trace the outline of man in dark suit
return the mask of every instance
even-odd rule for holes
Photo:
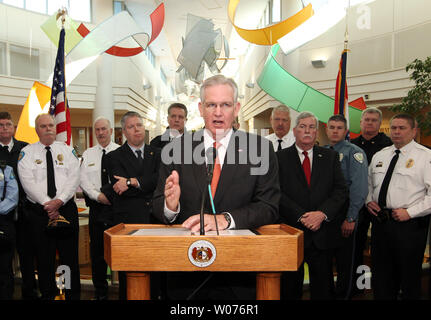
[[[106,194],[112,205],[114,224],[122,223],[137,224],[144,224],[152,222],[151,219],[152,199],[154,190],[156,187],[160,161],[160,150],[144,144],[145,134],[145,130],[142,117],[139,113],[128,111],[121,119],[122,130],[127,140],[122,146],[107,154],[108,164],[108,171],[110,176],[111,186],[114,192],[112,197],[109,191],[102,188],[102,192]],[[120,285],[119,291],[120,295],[120,299],[126,299],[126,278],[124,273],[120,273],[119,277]]]
[[[158,136],[151,140],[150,145],[157,148],[161,149],[175,138],[182,136],[184,132],[185,128],[185,124],[187,120],[187,113],[188,115],[187,109],[185,105],[181,103],[172,103],[168,108],[168,116],[167,118],[169,126],[163,134]]]
[[[304,231],[304,261],[308,263],[309,270],[311,299],[331,299],[332,274],[330,249],[335,248],[338,231],[343,220],[342,209],[348,199],[348,192],[341,169],[338,153],[330,149],[315,146],[318,127],[318,119],[310,112],[301,112],[296,120],[296,125],[293,130],[296,140],[295,145],[277,152],[281,192],[280,211],[280,217],[282,222]],[[303,264],[297,272],[288,272],[283,275],[283,279],[288,282],[283,285],[287,299],[300,299],[302,295],[302,290],[304,274]]]
[[[201,88],[201,101],[198,106],[206,128],[193,134],[186,134],[163,149],[159,181],[154,196],[154,214],[167,223],[182,223],[184,227],[196,231],[200,231],[200,216],[202,196],[205,196],[204,213],[204,231],[217,230],[209,199],[208,183],[211,188],[217,222],[219,230],[256,228],[262,225],[275,223],[278,218],[279,187],[275,154],[268,140],[256,135],[232,130],[232,122],[239,112],[238,91],[235,82],[221,75],[217,75],[205,80]],[[218,296],[214,294],[218,289],[224,299],[243,297],[241,287],[245,278],[239,275],[216,274],[202,290],[198,292],[198,298],[214,299]],[[187,298],[199,284],[198,276],[205,282],[206,273],[195,273],[191,276],[179,276],[174,280],[188,280],[169,283],[171,298]],[[206,162],[210,164],[214,161],[210,158],[206,160],[205,152],[215,145],[217,151],[212,178],[208,179]],[[172,290],[175,284],[183,288],[183,292],[175,296]],[[169,153],[173,149],[173,158],[169,159]],[[253,280],[249,283],[251,290],[254,285]],[[222,292],[227,292],[229,286],[229,291],[225,296]]]
[[[19,186],[19,203],[16,210],[17,214],[17,219],[12,211],[8,216],[3,218],[13,224],[13,220],[15,220],[16,236],[16,246],[19,257],[21,276],[22,274],[22,299],[33,299],[37,298],[37,287],[35,278],[34,257],[34,249],[32,246],[33,242],[28,238],[29,230],[28,222],[25,218],[23,210],[23,206],[26,196],[19,179],[17,169],[18,158],[21,151],[28,143],[17,140],[13,137],[15,130],[11,115],[7,112],[0,112],[0,160],[5,160],[7,164],[12,167]]]

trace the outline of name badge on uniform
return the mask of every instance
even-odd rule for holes
[[[381,162],[379,162],[376,164],[376,168],[381,167],[383,166],[383,162],[379,161]]]
[[[35,162],[37,164],[41,164],[42,162],[42,160],[38,159],[36,159]]]
[[[343,156],[345,156],[341,153],[339,153],[339,161],[341,162],[343,160]]]
[[[95,166],[95,163],[91,163],[87,165],[89,166],[87,167]]]
[[[407,163],[406,164],[406,168],[411,168],[414,164],[414,160],[412,159],[408,159]]]

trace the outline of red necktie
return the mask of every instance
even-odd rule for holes
[[[211,187],[212,197],[214,198],[216,191],[218,183],[220,177],[221,169],[218,153],[217,151],[217,156],[216,157],[215,162],[212,179],[211,183]],[[220,144],[216,142],[215,141],[213,145],[216,150],[217,150],[220,145]]]
[[[303,151],[303,153],[305,157],[303,161],[302,165],[307,182],[310,187],[311,173],[310,160],[308,156],[308,152],[307,151]]]

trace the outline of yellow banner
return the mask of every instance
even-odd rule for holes
[[[51,88],[42,84],[38,82],[34,82],[33,86],[30,91],[23,109],[18,123],[16,132],[15,137],[18,140],[24,141],[30,143],[34,143],[40,140],[39,139],[35,130],[35,120],[38,115],[42,113],[49,113],[49,104],[51,96]]]
[[[228,6],[228,14],[231,22],[234,27],[240,36],[245,40],[252,43],[260,45],[272,45],[276,43],[278,39],[282,37],[293,30],[311,17],[312,17],[314,13],[311,4],[310,4],[294,15],[283,21],[271,26],[260,29],[251,30],[240,28],[234,24],[234,21],[236,9],[240,0],[230,0]]]

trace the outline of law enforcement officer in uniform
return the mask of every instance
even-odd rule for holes
[[[93,127],[98,144],[86,150],[83,154],[83,158],[80,170],[81,182],[81,187],[84,192],[87,206],[90,208],[89,215],[90,248],[92,271],[92,279],[95,290],[95,300],[103,300],[107,299],[108,289],[108,284],[106,279],[107,265],[104,259],[104,231],[113,225],[112,209],[111,205],[112,197],[112,189],[109,183],[109,177],[107,169],[107,154],[120,146],[111,141],[112,131],[110,120],[100,117],[96,119]]]
[[[272,110],[270,118],[270,122],[274,133],[264,137],[271,141],[275,152],[289,147],[295,143],[295,138],[292,130],[290,130],[291,123],[290,110],[287,106],[283,105],[279,105]]]
[[[61,142],[55,141],[56,135],[56,129],[54,118],[48,114],[41,114],[35,119],[36,132],[41,140],[22,149],[18,165],[18,173],[27,198],[24,208],[31,224],[31,234],[36,250],[39,286],[43,299],[53,299],[58,293],[55,280],[55,267],[56,249],[59,253],[60,265],[69,266],[71,273],[71,289],[66,289],[66,299],[80,299],[80,279],[78,255],[78,234],[79,230],[77,206],[74,201],[74,196],[79,183],[79,161],[74,149]]]
[[[382,120],[382,113],[378,108],[370,107],[362,111],[361,119],[360,121],[361,135],[350,142],[361,148],[366,153],[368,164],[369,165],[375,153],[388,146],[392,145],[392,140],[382,132],[379,132]],[[355,257],[354,270],[356,270],[358,266],[363,265],[364,255],[363,253],[365,249],[371,222],[371,216],[365,206],[361,210],[359,216],[356,233],[356,242]],[[352,293],[358,292],[357,288],[353,288],[354,292]],[[359,277],[359,274],[355,274],[355,277]]]
[[[348,129],[346,119],[341,115],[335,115],[330,117],[327,124],[326,133],[330,142],[329,148],[333,149],[339,153],[342,172],[349,190],[349,198],[344,209],[347,213],[342,216],[343,220],[341,226],[339,237],[339,245],[334,251],[336,261],[337,273],[337,281],[335,289],[335,297],[338,299],[346,299],[350,298],[351,289],[355,284],[353,281],[353,260],[355,247],[354,243],[355,235],[359,212],[364,204],[368,191],[368,164],[365,154],[362,149],[351,143],[345,140]]]
[[[371,248],[372,262],[372,286],[375,299],[397,299],[401,288],[402,299],[421,299],[421,281],[422,265],[426,243],[431,205],[431,151],[413,140],[417,132],[414,118],[407,114],[397,114],[390,121],[390,135],[393,145],[385,148],[375,154],[369,167],[369,175],[368,180],[369,192],[366,203],[368,209],[375,219],[372,224]]]
[[[16,233],[16,247],[19,258],[19,263],[21,274],[21,294],[23,299],[34,299],[38,298],[37,287],[37,283],[35,277],[34,252],[33,243],[29,235],[29,223],[24,214],[23,207],[26,197],[18,176],[17,169],[18,158],[21,151],[28,143],[14,139],[15,130],[11,115],[7,112],[0,112],[0,160],[4,160],[8,166],[12,167],[19,186],[19,202],[15,212],[11,212],[10,215],[14,216]]]
[[[0,300],[11,300],[13,296],[14,283],[14,279],[12,263],[14,251],[15,237],[15,229],[12,214],[18,203],[18,184],[11,166],[6,166],[6,162],[4,160],[0,160]]]

